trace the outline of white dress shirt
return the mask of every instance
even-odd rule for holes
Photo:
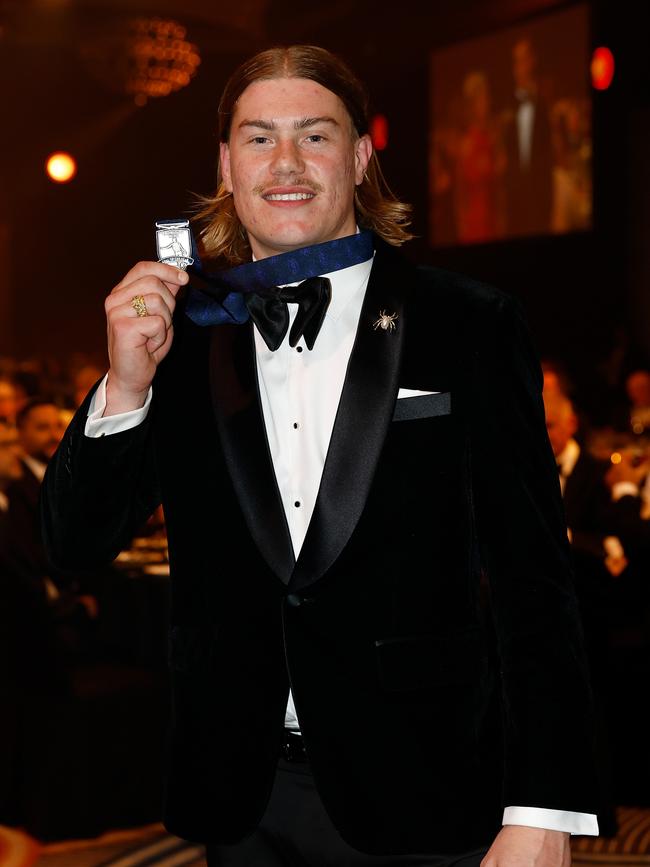
[[[288,336],[275,352],[269,350],[255,327],[255,345],[260,396],[270,450],[296,559],[298,558],[314,508],[358,323],[372,262],[370,260],[324,276],[332,281],[332,298],[313,350],[308,350],[302,337],[295,348],[290,347]],[[290,328],[297,314],[298,304],[289,304]]]
[[[519,103],[516,113],[517,135],[520,166],[527,170],[530,166],[532,146],[533,130],[535,118],[535,104],[524,90],[517,92]]]
[[[254,331],[257,370],[263,415],[275,473],[287,521],[295,556],[299,556],[315,504],[318,491],[372,264],[372,260],[325,275],[332,283],[332,299],[313,350],[307,348],[303,338],[294,349],[289,346],[289,333],[298,309],[298,304],[289,304],[290,326],[280,347],[274,352],[270,352],[256,327]],[[525,825],[582,834],[598,834],[596,816],[548,809],[508,806],[504,814],[504,824]],[[87,436],[101,436],[133,428],[146,417],[151,398],[151,389],[143,409],[102,418],[106,403],[105,379],[98,389],[91,404],[85,431]],[[293,729],[299,728],[294,703],[290,692],[284,725]],[[409,392],[401,392],[399,396],[409,396]]]
[[[24,463],[30,470],[39,482],[43,481],[47,467],[47,464],[39,460],[28,455],[23,455],[22,459]]]
[[[576,439],[570,438],[565,447],[560,454],[556,456],[556,463],[558,467],[562,495],[564,496],[567,478],[571,475],[580,456],[581,449]]]

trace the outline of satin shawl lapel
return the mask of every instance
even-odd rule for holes
[[[399,371],[406,324],[404,320],[404,292],[409,283],[410,267],[391,251],[378,246],[360,317],[358,329],[346,376],[317,499],[306,537],[289,584],[290,589],[295,590],[308,586],[320,578],[338,557],[352,534],[362,513],[394,409],[399,383]],[[394,331],[373,328],[382,310],[397,315]]]
[[[272,463],[259,396],[252,328],[250,322],[244,325],[223,325],[213,327],[211,336],[210,375],[213,404],[226,463],[250,533],[266,562],[285,584],[289,581],[295,562],[292,545]]]

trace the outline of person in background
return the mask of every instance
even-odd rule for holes
[[[548,107],[541,94],[538,70],[538,57],[531,39],[525,36],[515,43],[512,50],[512,69],[515,89],[513,107],[504,114],[504,138],[506,154],[505,184],[506,188],[508,230],[511,235],[524,235],[544,233],[550,231],[553,186],[551,132]]]
[[[33,400],[38,399],[44,393],[45,389],[42,384],[46,380],[43,374],[42,365],[33,359],[12,372],[12,381],[15,389],[16,397],[16,417],[27,404]],[[51,392],[47,391],[48,396],[52,397]]]
[[[6,488],[23,474],[20,459],[21,451],[17,430],[13,424],[0,419],[0,710],[0,823],[13,822],[16,817],[16,801],[14,784],[18,762],[16,745],[18,741],[20,725],[18,687],[16,672],[13,662],[16,644],[13,638],[16,622],[12,583],[9,579],[3,561],[9,501],[6,495]]]
[[[75,578],[52,569],[45,554],[38,519],[38,504],[41,485],[48,463],[57,449],[64,431],[59,408],[47,398],[34,398],[21,409],[17,418],[17,430],[22,456],[20,460],[22,473],[7,486],[8,510],[6,516],[2,563],[7,580],[13,583],[15,599],[20,599],[20,608],[27,619],[33,615],[50,622],[62,650],[78,651],[84,643],[85,636],[98,613],[96,597],[91,593],[82,591]]]
[[[7,377],[0,376],[0,421],[4,421],[11,424],[15,424],[18,407],[18,396],[16,387],[12,380]]]
[[[629,428],[637,437],[646,436],[650,442],[650,371],[643,369],[638,369],[628,375],[625,382],[625,388],[629,403]]]
[[[612,577],[618,577],[628,564],[621,542],[612,532],[616,524],[605,479],[608,464],[594,458],[575,438],[578,428],[578,419],[570,399],[558,393],[544,395],[547,430],[556,460],[576,573],[576,585],[581,603],[587,634],[592,636],[596,645],[602,650],[604,639],[603,619],[607,613],[607,600]]]
[[[563,363],[555,359],[549,358],[543,358],[540,363],[543,375],[543,391],[545,399],[549,395],[557,395],[567,397],[571,399],[574,389],[573,383]]]
[[[465,112],[465,126],[459,140],[456,168],[456,215],[458,240],[462,243],[480,243],[502,236],[504,231],[502,202],[499,196],[499,182],[504,169],[504,158],[491,112],[491,100],[489,84],[486,72],[475,71],[465,76],[462,89]]]
[[[9,505],[6,490],[11,483],[22,477],[22,469],[20,459],[22,453],[17,430],[13,424],[0,420],[0,552],[3,547],[4,532]]]
[[[650,497],[648,492],[650,476],[650,450],[629,447],[615,453],[617,460],[611,464],[606,473],[605,480],[610,490],[616,518],[621,537],[633,548],[650,554]]]
[[[93,365],[86,365],[75,372],[73,380],[74,388],[74,407],[78,408],[91,388],[103,376],[103,371]]]

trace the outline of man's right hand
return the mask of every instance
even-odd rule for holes
[[[172,316],[178,291],[189,280],[186,273],[172,266],[156,262],[140,262],[132,268],[106,299],[105,308],[107,317],[109,368],[107,383],[107,400],[104,417],[137,409],[143,407],[157,367],[169,351],[173,338]],[[143,296],[148,315],[139,317],[132,304],[132,298],[139,295]]]

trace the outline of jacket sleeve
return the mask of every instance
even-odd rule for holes
[[[151,427],[151,412],[141,424],[129,430],[96,438],[86,437],[84,430],[93,391],[87,397],[73,418],[56,453],[49,463],[41,491],[40,502],[41,530],[48,558],[55,568],[70,570],[94,568],[109,563],[130,541],[137,528],[142,525],[160,503],[160,497]]]
[[[519,304],[512,298],[500,295],[477,331],[475,376],[478,386],[472,422],[473,489],[477,531],[483,567],[488,579],[499,652],[505,755],[503,806],[515,805],[591,813],[596,813],[592,701],[558,477],[546,429],[541,391],[542,375]]]

